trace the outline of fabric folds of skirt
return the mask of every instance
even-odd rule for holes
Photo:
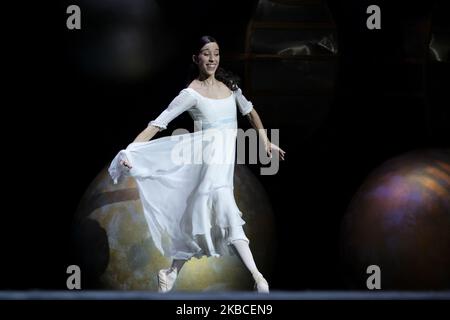
[[[115,184],[122,176],[132,176],[137,183],[145,217],[155,246],[166,256],[178,259],[188,259],[194,256],[216,256],[233,254],[229,245],[231,231],[238,230],[241,238],[248,241],[241,228],[245,222],[242,218],[242,214],[235,202],[233,190],[235,137],[231,135],[214,140],[202,131],[182,135],[159,138],[148,142],[133,143],[116,155],[108,170]],[[119,163],[126,159],[133,168],[129,170]],[[192,161],[185,162],[190,156]],[[190,150],[187,156],[185,150]],[[230,153],[234,158],[229,159]],[[215,160],[209,162],[204,159]]]

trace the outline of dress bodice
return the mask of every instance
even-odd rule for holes
[[[195,126],[195,130],[205,129],[226,123],[233,125],[235,125],[237,116],[235,98],[233,92],[229,97],[218,99],[214,99],[203,96],[193,89],[187,88],[192,94],[198,97],[196,105],[188,110],[189,113],[194,121]]]
[[[228,97],[220,99],[209,98],[202,95],[192,88],[186,88],[181,90],[178,96],[174,98],[167,108],[154,120],[148,124],[159,127],[162,130],[166,129],[168,124],[175,118],[183,112],[187,110],[194,121],[195,130],[208,128],[225,123],[235,124],[237,115],[237,106],[243,116],[247,114],[253,109],[253,104],[244,97],[240,88],[232,92]]]

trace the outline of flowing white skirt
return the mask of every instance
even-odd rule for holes
[[[133,176],[137,184],[145,216],[153,242],[163,255],[176,259],[189,259],[194,256],[217,256],[234,253],[229,246],[232,241],[239,239],[249,241],[244,232],[242,226],[245,222],[234,198],[233,189],[236,136],[236,128],[214,128],[175,136],[164,137],[146,142],[131,143],[126,149],[119,152],[110,165],[109,172],[116,184],[121,175]],[[133,168],[129,170],[119,163],[126,159]]]

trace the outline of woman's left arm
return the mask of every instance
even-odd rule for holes
[[[253,128],[257,130],[260,139],[262,139],[264,143],[267,154],[271,157],[272,157],[272,151],[277,151],[279,154],[281,159],[284,160],[285,151],[280,148],[274,144],[270,142],[265,129],[264,128],[261,119],[258,114],[254,107],[253,107],[251,111],[246,115],[249,121]]]

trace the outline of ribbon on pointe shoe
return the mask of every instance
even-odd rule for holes
[[[173,288],[175,281],[177,277],[177,269],[175,268],[170,268],[168,269],[164,269],[160,270],[157,277],[158,279],[158,291],[161,292],[168,292]]]

